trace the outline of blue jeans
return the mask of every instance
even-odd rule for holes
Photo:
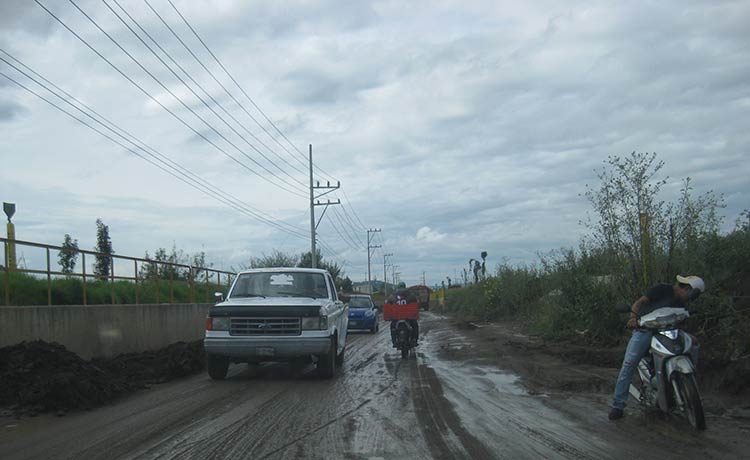
[[[620,409],[624,409],[628,398],[630,384],[640,359],[648,352],[653,334],[651,331],[643,330],[634,330],[626,349],[624,360],[618,377],[616,382],[612,407]]]

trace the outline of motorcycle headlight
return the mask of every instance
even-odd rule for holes
[[[670,330],[666,330],[660,331],[660,335],[661,334],[672,340],[678,339],[677,338],[679,333],[677,329],[674,329]]]

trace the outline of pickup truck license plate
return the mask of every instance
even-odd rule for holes
[[[256,355],[261,356],[274,356],[275,354],[275,349],[272,347],[256,347]]]

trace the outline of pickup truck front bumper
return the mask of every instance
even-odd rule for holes
[[[205,337],[204,342],[204,347],[207,354],[223,356],[235,358],[255,360],[266,360],[271,361],[275,358],[283,358],[308,357],[312,355],[318,355],[327,353],[332,345],[328,337],[298,337],[292,338],[286,337],[282,338],[258,337],[239,337],[225,338]]]

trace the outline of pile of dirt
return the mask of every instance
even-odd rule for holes
[[[66,349],[60,344],[41,341],[32,341],[6,347],[0,349],[0,386],[3,390],[0,394],[0,407],[7,407],[15,412],[33,415],[39,412],[62,412],[78,409],[88,409],[102,404],[134,388],[130,385]]]
[[[34,415],[44,412],[55,412],[62,416],[67,411],[87,410],[104,404],[120,396],[155,383],[160,383],[201,371],[204,367],[205,357],[201,341],[190,343],[180,342],[158,350],[120,355],[110,359],[95,359],[86,361],[60,344],[41,341],[30,341],[0,349],[0,410],[18,415]]]
[[[122,354],[110,359],[94,358],[92,363],[112,374],[117,376],[132,384],[143,386],[165,382],[202,371],[205,366],[205,355],[202,341],[190,342],[192,343],[179,342],[158,350],[139,353]]]

